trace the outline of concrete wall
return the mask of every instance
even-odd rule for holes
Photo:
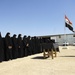
[[[66,35],[62,35],[56,36],[52,36],[51,39],[55,39],[56,43],[57,41],[59,45],[62,45],[64,41],[65,42],[69,42],[67,43],[72,44],[75,42],[75,37],[72,35],[68,35],[70,34]]]

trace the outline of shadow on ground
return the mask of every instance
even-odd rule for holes
[[[70,56],[72,55],[68,56],[59,56],[62,57],[75,57],[75,56]]]
[[[49,57],[44,58],[43,56],[38,56],[36,57],[31,58],[34,59],[47,59]]]

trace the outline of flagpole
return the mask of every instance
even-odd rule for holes
[[[66,26],[64,24],[64,45],[65,43],[64,49],[67,49],[66,44]],[[65,20],[64,18],[64,22],[65,24]]]
[[[64,34],[65,46],[66,48],[66,27],[64,27]]]
[[[67,44],[67,42],[66,44],[67,40],[66,29],[66,27],[73,32],[74,32],[72,25],[72,23],[65,14],[65,24],[64,33],[64,37],[66,42],[65,43],[65,48]]]

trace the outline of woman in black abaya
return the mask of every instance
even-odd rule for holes
[[[4,47],[3,40],[1,36],[1,32],[0,35],[0,62],[4,61]]]
[[[6,59],[7,60],[11,59],[11,61],[13,57],[12,56],[12,40],[10,36],[10,33],[8,32],[5,37],[5,53],[6,57],[5,55]]]
[[[24,57],[24,53],[23,46],[23,41],[20,33],[18,36],[17,43],[18,41],[18,48],[19,56],[17,57],[21,58],[19,57]]]
[[[12,52],[13,56],[13,60],[14,59],[18,58],[18,45],[16,35],[15,33],[12,38],[13,48]]]

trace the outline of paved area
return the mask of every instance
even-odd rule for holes
[[[0,75],[75,75],[75,46],[67,46],[67,49],[63,47],[59,47],[60,49],[60,53],[58,53],[56,58],[52,59],[51,58],[43,59],[43,54],[42,53],[26,57],[14,60],[12,60],[5,62],[0,63]]]

